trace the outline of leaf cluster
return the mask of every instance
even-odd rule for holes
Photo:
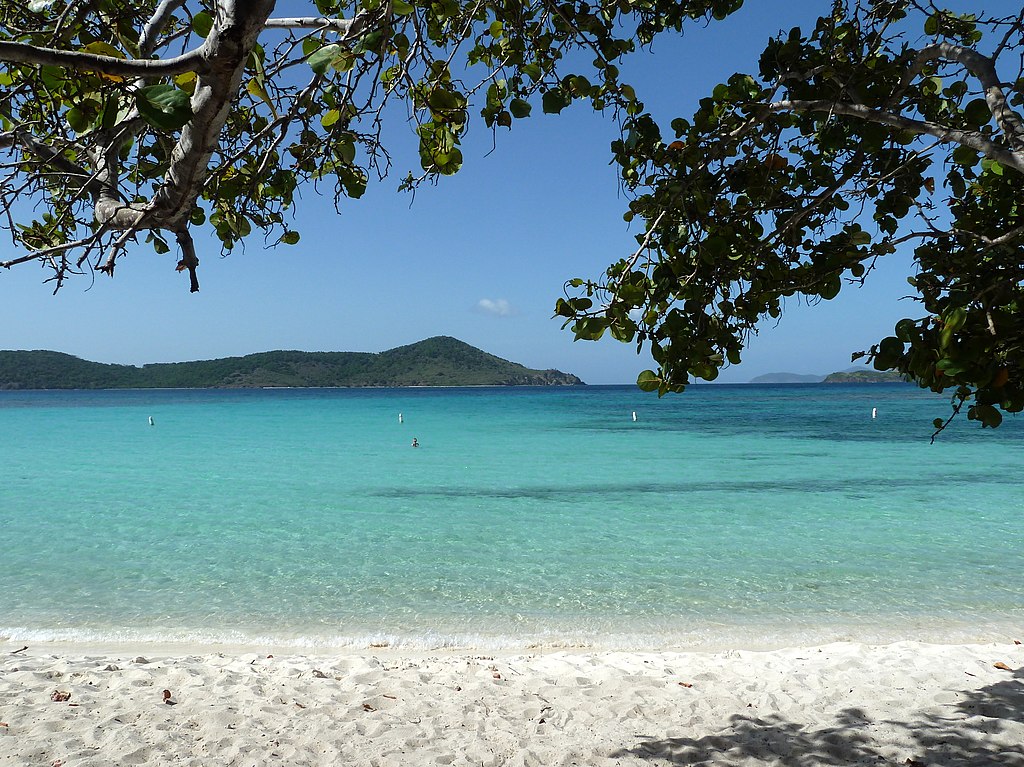
[[[305,19],[271,20],[245,49],[226,55],[235,41],[227,17],[256,14],[256,4],[224,0],[99,0],[85,5],[67,0],[39,0],[0,6],[1,118],[0,147],[10,155],[0,179],[0,198],[15,245],[29,253],[2,265],[37,259],[52,268],[58,289],[68,274],[91,266],[112,274],[116,260],[141,233],[158,254],[171,250],[171,237],[192,242],[181,230],[208,226],[228,251],[257,231],[272,243],[295,244],[301,238],[289,219],[301,187],[329,188],[337,205],[363,195],[371,176],[384,177],[392,164],[381,134],[386,121],[406,119],[413,125],[421,166],[404,177],[403,189],[458,172],[464,160],[460,143],[474,121],[495,132],[529,116],[538,102],[545,112],[557,113],[576,100],[587,100],[595,108],[637,112],[635,93],[619,81],[618,60],[663,30],[679,29],[687,19],[722,17],[739,7],[742,0],[606,0],[602,2],[411,0],[314,0]],[[204,52],[194,67],[176,73],[126,76],[66,61],[52,64],[12,61],[2,46],[9,43],[77,55],[88,54],[141,65]],[[194,145],[191,132],[197,123],[221,125],[212,141]],[[185,245],[180,269],[194,271],[198,261]],[[208,104],[209,89],[227,88],[223,103]],[[42,215],[29,215],[17,199],[29,199]]]
[[[694,378],[714,380],[724,365],[739,363],[745,343],[764,321],[781,317],[788,299],[812,303],[831,299],[867,278],[879,258],[911,247],[918,271],[911,281],[920,312],[867,352],[876,369],[896,371],[935,391],[953,390],[956,409],[970,398],[969,417],[995,427],[1001,410],[1018,413],[1024,406],[1024,316],[1020,311],[1024,294],[1024,223],[1020,189],[1024,158],[1024,130],[1017,110],[1024,104],[1023,17],[993,18],[960,15],[908,2],[838,3],[809,30],[794,29],[770,40],[754,74],[738,73],[713,89],[691,117],[672,120],[668,134],[646,111],[629,116],[622,139],[612,147],[625,187],[633,194],[625,219],[644,222],[635,253],[611,265],[600,279],[573,279],[555,310],[582,340],[610,336],[649,349],[659,368],[641,373],[640,387],[660,393],[683,390]],[[990,74],[995,72],[1006,102],[999,104]],[[906,43],[916,24],[920,46]]]

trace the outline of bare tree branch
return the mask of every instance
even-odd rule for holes
[[[155,49],[157,38],[171,18],[174,11],[183,5],[187,0],[162,0],[150,19],[144,27],[139,40],[139,50],[142,57],[149,57]]]
[[[331,19],[320,17],[301,17],[268,19],[263,28],[310,29],[327,30],[344,34],[348,34],[353,26],[359,22],[360,16],[352,19]]]
[[[178,265],[178,271],[185,270],[189,271],[190,281],[190,292],[194,293],[199,291],[199,284],[197,274],[197,269],[199,262],[195,249],[193,238],[187,228],[184,227],[177,232],[177,240],[182,250],[182,258]]]
[[[0,40],[0,61],[37,65],[45,65],[126,77],[157,77],[192,72],[203,72],[207,66],[206,57],[209,41],[199,48],[182,55],[161,60],[139,59],[125,59],[89,53],[53,49]]]

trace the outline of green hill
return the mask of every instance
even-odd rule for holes
[[[906,381],[900,374],[888,371],[862,370],[853,371],[835,372],[825,377],[823,383],[898,383]]]
[[[330,387],[471,386],[498,385],[579,385],[583,383],[578,377],[555,370],[536,370],[502,359],[450,337],[436,337],[379,353],[275,351],[228,358],[190,362],[149,364],[139,367],[91,362],[63,353],[48,351],[0,351],[0,389],[191,388]]]

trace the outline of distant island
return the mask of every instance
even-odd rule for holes
[[[307,387],[501,386],[584,385],[577,376],[556,370],[537,370],[494,356],[454,338],[439,336],[379,353],[276,351],[203,361],[146,364],[140,367],[92,362],[55,351],[0,351],[0,389],[224,388]]]
[[[764,374],[751,379],[749,383],[760,384],[795,383],[819,383],[825,380],[825,376],[809,374],[799,374],[783,372]]]
[[[824,378],[823,383],[901,383],[906,381],[899,373],[888,371],[879,371],[868,369],[866,370],[861,370],[838,372],[830,374]]]
[[[826,375],[784,373],[771,373],[758,376],[750,380],[749,383],[756,384],[824,383],[828,384],[841,383],[899,383],[905,381],[900,374],[888,371],[884,372],[860,367],[856,367],[844,371],[836,372]]]

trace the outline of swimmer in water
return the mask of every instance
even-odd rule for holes
[[[413,448],[418,448],[419,444],[417,438],[413,437],[411,445]]]

